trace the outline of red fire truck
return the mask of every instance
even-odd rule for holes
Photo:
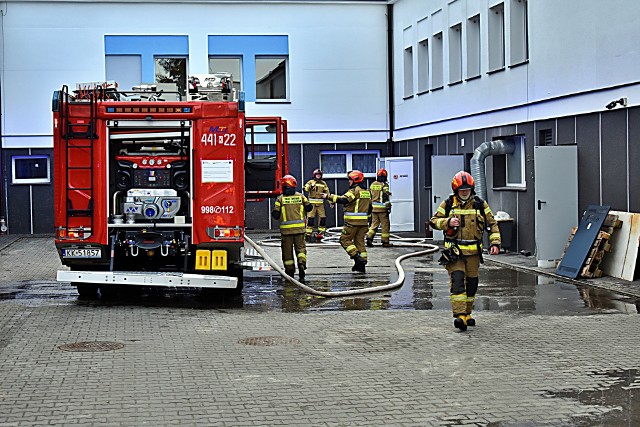
[[[58,271],[58,280],[73,283],[81,296],[90,296],[114,294],[124,286],[151,286],[241,289],[244,257],[245,201],[274,197],[280,193],[280,179],[288,170],[286,121],[278,117],[245,118],[243,94],[232,89],[230,76],[221,74],[208,76],[206,86],[194,78],[190,79],[188,93],[183,95],[148,85],[129,92],[119,92],[116,85],[108,82],[81,84],[72,92],[65,86],[54,92],[52,105],[54,125],[54,181],[56,245],[62,263],[71,269]],[[259,157],[255,147],[267,147],[268,156]]]

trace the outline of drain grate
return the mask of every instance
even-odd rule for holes
[[[290,345],[296,345],[301,343],[299,339],[294,338],[278,336],[266,336],[262,337],[251,337],[240,339],[238,343],[247,345],[258,346]]]
[[[115,342],[100,342],[96,341],[94,342],[80,342],[65,344],[58,346],[58,349],[63,351],[78,352],[94,352],[107,351],[118,350],[124,348],[124,344],[119,343]]]

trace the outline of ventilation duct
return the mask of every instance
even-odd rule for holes
[[[471,174],[475,182],[475,191],[478,196],[484,200],[487,200],[487,192],[485,170],[485,159],[489,156],[507,154],[512,154],[515,150],[515,145],[513,141],[501,140],[494,140],[482,143],[479,147],[474,150],[473,156],[470,162]]]

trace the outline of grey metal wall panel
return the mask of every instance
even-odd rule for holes
[[[629,143],[629,196],[630,200],[629,207],[629,212],[640,212],[640,168],[636,166],[640,164],[640,108],[628,109]]]
[[[565,117],[557,119],[557,130],[556,145],[571,145],[575,144],[575,136],[576,120],[575,115],[571,117]]]
[[[512,248],[524,249],[534,254],[535,246],[535,218],[534,211],[535,207],[534,180],[534,165],[533,161],[535,141],[534,124],[530,123],[520,124],[517,127],[517,133],[525,135],[525,150],[526,154],[525,171],[525,175],[527,186],[527,191],[521,192],[512,192],[514,197],[513,200],[516,204],[516,211],[512,215],[517,215],[512,243]]]
[[[627,113],[626,109],[621,109],[601,113],[601,123],[602,171],[602,192],[603,196],[601,204],[611,206],[611,210],[626,211],[628,207],[627,200],[627,117]]]
[[[578,146],[578,177],[579,181],[578,190],[578,197],[579,215],[580,217],[589,205],[600,205],[600,169],[599,140],[600,136],[599,129],[599,113],[577,116],[577,133],[576,138]]]

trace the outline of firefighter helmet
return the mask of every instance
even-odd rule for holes
[[[322,179],[323,175],[323,171],[321,169],[317,168],[313,171],[312,177],[315,178],[318,173],[320,175],[320,179]]]
[[[363,182],[364,178],[364,174],[361,171],[357,170],[352,170],[352,171],[348,173],[348,178],[352,180],[353,180],[354,183],[359,183]]]
[[[377,172],[377,177],[380,178],[384,177],[385,179],[388,177],[388,173],[386,169],[382,168],[380,168]]]
[[[469,189],[474,190],[475,186],[474,180],[472,176],[468,173],[464,171],[460,171],[454,175],[451,186],[454,193],[461,189]]]
[[[286,186],[294,188],[298,187],[297,186],[297,181],[295,177],[291,175],[286,175],[282,177],[281,181],[282,187]]]

